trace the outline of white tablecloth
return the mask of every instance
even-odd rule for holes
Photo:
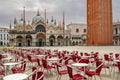
[[[18,73],[14,74],[8,75],[3,78],[3,80],[22,80],[27,78],[29,76],[26,74],[21,73]]]

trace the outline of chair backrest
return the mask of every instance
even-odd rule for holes
[[[26,61],[23,61],[22,64],[21,68],[22,68],[24,72],[26,68]]]
[[[68,74],[70,78],[74,78],[73,77],[72,67],[71,67],[67,65]]]
[[[108,54],[104,54],[104,58],[105,60],[109,60],[109,55]]]
[[[59,65],[57,63],[56,66],[58,74],[59,74]]]
[[[60,58],[59,63],[62,63],[63,59],[64,58]]]
[[[39,66],[41,66],[40,61],[41,60],[37,58],[37,62]]]
[[[4,64],[0,63],[0,75],[5,75],[5,71],[4,70],[3,65]]]
[[[37,75],[36,72],[33,72],[38,69],[35,67],[32,68],[33,75],[32,76],[32,80],[36,80]]]
[[[116,53],[115,56],[116,60],[118,58],[120,54],[118,53]]]
[[[85,56],[90,56],[90,54],[89,53],[85,53],[84,52]]]
[[[0,61],[2,58],[2,54],[0,54]]]
[[[47,68],[47,61],[44,59],[42,59],[42,63],[44,68]]]
[[[65,60],[64,64],[67,65],[68,63],[71,58],[69,58]]]
[[[31,56],[29,55],[27,55],[29,61],[31,61]]]
[[[89,59],[82,59],[78,62],[81,63],[87,63],[88,64],[89,63]]]
[[[44,76],[44,73],[42,71],[38,71],[37,74],[37,80],[43,80]]]
[[[83,52],[80,52],[80,56],[83,56]]]
[[[118,62],[118,69],[120,72],[120,62]]]
[[[101,70],[102,70],[103,62],[101,61],[96,61],[96,69],[97,67],[96,72],[100,74]]]
[[[100,53],[95,53],[94,55],[93,53],[93,58],[98,58],[98,54]]]

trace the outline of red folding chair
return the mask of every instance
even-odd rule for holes
[[[67,65],[68,74],[71,80],[79,80],[86,79],[86,77],[82,76],[84,75],[78,74],[73,74],[72,67],[68,66]]]

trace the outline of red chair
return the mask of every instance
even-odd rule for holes
[[[48,65],[47,60],[43,59],[42,58],[42,62],[44,69],[46,69],[48,73],[48,71],[49,69],[51,73],[51,69],[55,68],[55,67]],[[43,71],[44,71],[44,70],[43,69]]]
[[[88,64],[89,63],[89,59],[81,59],[80,58],[79,63],[84,63]],[[83,71],[90,70],[86,67],[78,67],[79,72],[80,71]]]
[[[26,53],[21,53],[22,58],[24,59],[28,58],[27,57]]]
[[[120,62],[118,62],[118,71],[120,74]],[[117,80],[119,80],[119,75],[118,73]]]
[[[67,66],[68,74],[71,80],[80,80],[85,79],[87,78],[82,75],[78,74],[73,74],[72,68],[69,66]]]
[[[0,75],[5,75],[5,72],[3,66],[4,66],[1,62],[0,65]]]
[[[119,58],[120,54],[118,53],[115,54],[115,59],[119,59],[120,59],[120,58]]]
[[[104,54],[104,59],[109,62],[109,61],[113,61],[113,59],[109,57],[109,55],[108,54]]]
[[[66,58],[65,60],[64,59],[61,59],[61,61],[58,63],[57,63],[59,66],[65,66],[68,65],[69,62],[71,60],[71,58]],[[62,61],[64,62],[62,63]],[[64,61],[63,61],[64,60]]]
[[[21,73],[25,72],[26,66],[26,61],[24,61],[21,63],[21,67],[15,67],[11,68],[11,69],[14,74],[17,73]]]
[[[32,69],[32,80],[36,80],[37,78],[37,69],[38,68],[34,67]]]
[[[106,69],[109,69],[109,67],[109,66],[105,64],[101,61],[100,62],[102,62],[102,68],[105,68],[105,73],[107,73]],[[99,61],[96,61],[96,67],[99,65]],[[110,74],[110,70],[109,70],[109,74]]]
[[[0,60],[3,58],[5,58],[1,53],[0,56]]]
[[[101,77],[99,78],[102,80],[101,76],[100,75],[100,71],[101,73],[103,63],[101,61],[97,61],[96,67],[97,65],[97,67],[95,71],[91,70],[87,70],[86,73],[90,78],[91,76],[91,80],[93,76],[96,77],[93,75],[97,75]],[[96,79],[96,78],[95,77],[95,79]]]
[[[32,67],[32,71],[28,76],[27,80],[35,80],[37,79],[37,68],[36,67]],[[30,79],[31,75],[33,77]]]
[[[40,59],[37,58],[37,62],[39,67],[43,67],[44,66],[40,63]]]
[[[56,66],[58,74],[57,80],[60,80],[62,75],[69,73],[68,72],[68,70],[61,70],[59,69],[60,65],[56,64],[57,68]]]
[[[43,80],[44,76],[44,73],[42,71],[38,71],[37,74],[37,80]]]
[[[37,62],[37,59],[33,57],[31,56],[33,55],[27,55],[29,61],[33,64],[35,62]]]

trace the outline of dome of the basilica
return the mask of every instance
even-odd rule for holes
[[[32,19],[36,22],[41,21],[44,21],[44,19],[40,16],[36,16]]]
[[[33,16],[33,21],[35,21],[35,23],[39,22],[40,21],[44,22],[44,18],[40,15],[39,11],[38,11],[36,16],[34,18]]]

